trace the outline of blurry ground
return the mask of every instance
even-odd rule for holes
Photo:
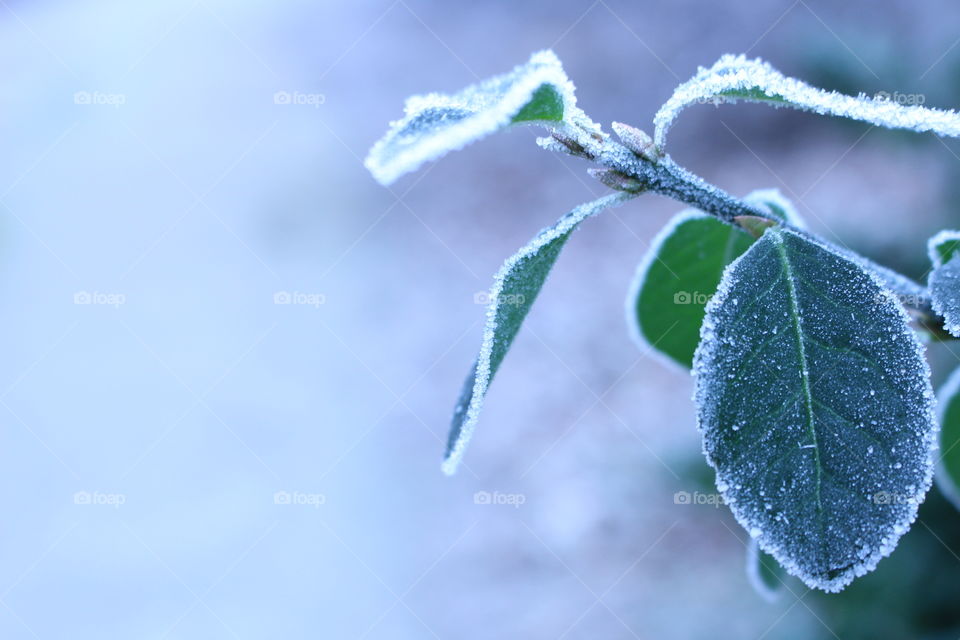
[[[554,47],[577,84],[581,106],[599,123],[617,119],[645,127],[675,85],[728,51],[764,56],[785,72],[843,91],[922,93],[930,106],[960,105],[955,3],[697,2],[364,3],[28,2],[0,1],[0,109],[0,308],[5,328],[0,339],[0,479],[0,637],[7,638],[633,638],[830,638],[836,624],[828,602],[798,585],[776,605],[760,600],[743,577],[743,532],[722,508],[673,504],[675,491],[711,490],[695,431],[689,377],[639,353],[624,330],[623,295],[652,235],[678,206],[650,195],[591,222],[574,236],[498,376],[464,469],[452,480],[439,475],[439,460],[452,403],[479,343],[483,308],[473,303],[505,256],[572,206],[603,192],[578,162],[543,154],[526,129],[489,139],[383,190],[364,171],[360,160],[413,92],[452,90],[525,61],[532,50]],[[957,226],[957,144],[753,106],[691,109],[673,131],[671,152],[678,161],[736,194],[777,186],[796,201],[813,229],[920,277],[926,238],[942,226]],[[474,504],[477,491],[523,496],[521,506]],[[938,381],[955,361],[938,350]],[[278,291],[306,304],[274,304]],[[74,304],[83,291],[95,304]]]

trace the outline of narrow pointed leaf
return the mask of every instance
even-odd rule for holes
[[[717,471],[717,486],[737,519],[764,550],[810,587],[837,592],[857,577],[871,571],[908,529],[931,482],[936,430],[928,370],[919,342],[909,328],[907,314],[880,280],[846,257],[789,229],[772,228],[726,270],[717,293],[708,305],[694,367],[699,424],[708,461]]]
[[[516,254],[507,260],[495,276],[493,286],[490,292],[486,326],[478,358],[466,380],[454,411],[443,467],[445,473],[452,474],[456,469],[473,434],[488,387],[505,356],[567,239],[582,221],[609,207],[615,206],[635,196],[625,193],[614,193],[578,207],[541,232]]]
[[[903,105],[888,99],[849,96],[816,88],[793,78],[786,77],[761,59],[749,60],[744,56],[724,55],[709,69],[701,68],[692,79],[679,86],[655,116],[655,143],[660,149],[664,146],[668,129],[681,111],[689,105],[712,101],[716,104],[743,101],[768,103],[777,106],[787,106],[820,114],[850,118],[889,128],[906,129],[922,132],[932,131],[942,136],[960,137],[960,113],[927,108],[922,106]]]
[[[928,281],[933,310],[944,319],[943,326],[953,336],[960,337],[960,252],[957,251],[960,246],[960,231],[942,231],[928,241],[928,252],[933,265]]]
[[[957,368],[938,392],[938,411],[941,429],[940,436],[940,447],[936,475],[938,487],[957,509],[960,509],[960,368]]]
[[[453,95],[433,94],[411,97],[406,101],[404,118],[392,123],[390,130],[371,150],[364,163],[379,182],[387,186],[403,174],[416,170],[423,163],[443,156],[489,134],[513,124],[538,123],[555,130],[564,130],[569,124],[576,124],[580,129],[599,133],[599,127],[588,119],[576,105],[573,86],[552,51],[542,51],[533,55],[529,62],[507,73],[471,86]]]
[[[697,346],[706,303],[715,291],[725,268],[751,245],[755,239],[742,230],[695,210],[687,210],[677,215],[664,227],[653,241],[639,267],[626,302],[627,323],[633,337],[641,348],[648,348],[665,356],[671,362],[688,369],[692,366],[694,352]],[[774,215],[798,227],[805,226],[791,204],[773,188],[752,192],[744,200],[755,206],[764,207]]]

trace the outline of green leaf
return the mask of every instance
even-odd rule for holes
[[[960,510],[960,368],[956,368],[938,392],[938,411],[940,426],[940,449],[936,475],[938,486],[955,507]]]
[[[542,84],[534,93],[528,102],[511,119],[512,124],[536,121],[551,121],[558,122],[563,120],[564,112],[564,100],[562,95],[555,86],[548,84]]]
[[[654,241],[638,271],[638,275],[628,301],[628,322],[640,344],[645,344],[685,368],[691,368],[707,301],[716,290],[725,267],[749,248],[754,241],[748,234],[711,216],[694,211],[687,211],[674,217]]]
[[[960,247],[960,231],[950,230],[945,230],[940,232],[928,241],[928,251],[931,261],[934,266],[940,266],[950,260]]]
[[[837,592],[857,577],[871,571],[908,529],[931,482],[935,431],[929,375],[921,346],[908,325],[908,317],[892,293],[858,264],[797,231],[773,227],[725,272],[717,293],[708,306],[695,359],[696,399],[705,454],[717,473],[717,486],[738,521],[788,572],[801,578],[808,586]]]
[[[928,251],[933,267],[929,275],[928,283],[933,310],[944,319],[943,326],[953,337],[960,337],[960,254],[957,250],[960,246],[960,231],[942,231],[928,241]]]
[[[543,230],[524,247],[505,262],[494,278],[494,284],[490,292],[486,326],[478,358],[465,382],[455,408],[443,464],[443,471],[451,475],[455,471],[473,434],[487,390],[567,239],[582,221],[609,207],[618,205],[634,197],[634,194],[614,193],[578,207],[561,218],[554,225]]]
[[[388,185],[404,174],[415,170],[425,162],[436,159],[490,134],[512,125],[531,123],[542,124],[552,131],[567,133],[572,140],[586,134],[600,136],[600,127],[589,119],[576,105],[573,86],[553,52],[543,51],[533,55],[528,63],[517,67],[511,72],[491,78],[451,95],[433,93],[409,98],[405,103],[405,117],[393,123],[385,136],[374,145],[364,163],[379,182]]]
[[[759,595],[769,602],[773,602],[778,599],[784,588],[787,575],[776,559],[761,550],[755,539],[751,539],[748,543],[747,549],[746,568],[748,579],[751,585]]]
[[[754,239],[740,228],[726,224],[711,216],[689,209],[675,216],[655,238],[639,268],[627,300],[627,320],[631,333],[642,348],[647,347],[666,356],[672,362],[689,369],[692,365],[694,352],[697,346],[706,303],[715,291],[725,268],[751,246]],[[754,191],[744,199],[749,204],[767,209],[772,214],[800,228],[804,224],[791,205],[774,189]]]

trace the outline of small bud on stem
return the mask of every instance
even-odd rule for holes
[[[775,221],[755,216],[741,215],[733,217],[736,224],[752,236],[757,239],[761,237],[767,228],[777,225]]]
[[[643,131],[632,126],[617,122],[613,122],[612,127],[615,133],[626,147],[636,154],[652,162],[658,162],[663,155],[661,151],[655,144],[651,137]]]
[[[636,178],[612,169],[601,169],[591,168],[587,170],[589,174],[611,189],[632,193],[638,193],[647,189],[642,181]]]

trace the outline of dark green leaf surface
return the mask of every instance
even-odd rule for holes
[[[903,308],[878,280],[849,259],[792,231],[773,227],[728,269],[708,309],[695,359],[696,395],[705,454],[717,472],[717,485],[736,517],[763,549],[810,586],[836,592],[888,555],[915,517],[917,506],[931,483],[935,426],[928,368]]]
[[[637,282],[628,301],[628,323],[637,330],[642,341],[683,367],[691,368],[707,301],[716,290],[725,267],[744,252],[753,242],[753,238],[739,229],[699,212],[684,212],[675,217],[650,248],[647,258],[639,271]]]
[[[449,474],[456,470],[475,427],[488,387],[505,356],[567,239],[582,221],[606,208],[617,205],[633,197],[633,194],[615,193],[578,207],[563,217],[552,226],[543,230],[527,245],[505,262],[495,277],[487,313],[487,321],[479,356],[465,382],[455,408],[442,470]]]
[[[563,97],[554,85],[548,84],[542,84],[534,93],[530,100],[512,118],[512,123],[519,123],[535,121],[562,121],[564,114],[564,104]]]

